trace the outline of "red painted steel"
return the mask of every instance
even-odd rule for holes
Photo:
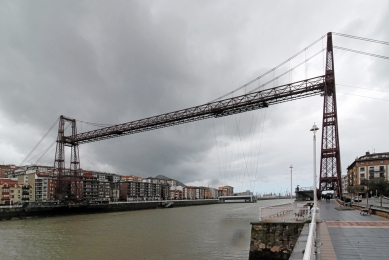
[[[55,162],[56,175],[58,179],[57,186],[57,198],[63,200],[82,200],[82,193],[81,180],[79,174],[80,164],[78,146],[80,144],[118,137],[171,126],[205,119],[215,117],[222,117],[254,110],[285,102],[312,96],[322,94],[324,90],[325,76],[321,76],[313,78],[247,94],[219,101],[212,102],[202,105],[160,115],[117,125],[83,133],[77,134],[76,125],[76,120],[64,116],[60,116],[57,142]],[[70,170],[65,172],[65,146],[71,146],[71,157]],[[66,121],[70,122],[72,126],[72,135],[66,137],[64,126]]]
[[[82,200],[82,193],[80,173],[80,165],[78,143],[69,143],[63,142],[65,134],[65,123],[68,122],[71,124],[72,130],[72,139],[77,135],[76,120],[64,116],[60,116],[58,133],[56,151],[54,168],[56,169],[54,174],[58,180],[56,190],[56,195],[58,199],[78,200]],[[65,146],[71,146],[71,158],[69,171],[65,171]]]
[[[227,116],[263,108],[272,105],[316,95],[324,95],[323,126],[320,175],[320,190],[334,189],[341,195],[339,139],[338,135],[333,57],[332,36],[329,32],[327,46],[327,66],[325,75],[268,89],[262,90],[231,98],[160,115],[78,134],[76,128],[76,119],[60,116],[55,160],[56,176],[58,176],[58,185],[57,194],[59,199],[68,199],[77,200],[82,199],[82,187],[78,187],[81,182],[79,174],[80,164],[78,149],[78,144],[93,142],[162,128],[210,118]],[[71,157],[70,170],[65,172],[65,146],[71,146]],[[69,137],[64,134],[64,127],[66,120],[72,124],[72,133]]]
[[[319,187],[321,191],[330,190],[334,190],[338,196],[342,196],[341,173],[340,148],[339,145],[338,122],[337,112],[334,63],[333,53],[332,34],[328,32],[327,37],[326,70],[325,75],[324,97],[323,110],[322,132],[321,151],[320,174]]]
[[[324,88],[324,76],[321,76],[309,79],[276,87],[239,96],[181,110],[160,115],[100,129],[78,134],[75,136],[62,136],[63,143],[76,144],[86,143],[147,131],[200,120],[216,117],[222,117],[254,110],[266,107],[275,104],[321,94]]]

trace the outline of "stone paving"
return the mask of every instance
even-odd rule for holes
[[[358,210],[337,210],[338,205],[333,199],[329,202],[323,201],[317,202],[320,209],[320,218],[323,222],[318,224],[318,241],[320,246],[317,257],[323,260],[360,260],[364,259],[375,260],[380,260],[389,259],[389,221],[376,216],[364,215],[360,215]]]

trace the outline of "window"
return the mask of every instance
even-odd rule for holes
[[[380,161],[380,163],[385,163],[382,161]]]
[[[363,173],[361,173],[360,176],[361,178],[365,178],[365,174]]]
[[[364,167],[360,167],[360,171],[363,172],[365,171],[365,168]]]
[[[373,164],[372,160],[370,163],[371,164]]]

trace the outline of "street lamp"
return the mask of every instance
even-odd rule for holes
[[[292,171],[293,167],[291,164],[290,166],[289,169],[290,167],[291,177],[291,185],[290,194],[291,202],[293,205],[292,192]]]
[[[313,167],[313,178],[314,184],[313,182],[314,192],[314,206],[316,209],[317,203],[317,197],[316,180],[316,131],[317,131],[320,129],[314,124],[310,130],[311,131],[313,131]]]

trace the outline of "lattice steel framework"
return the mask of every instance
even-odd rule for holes
[[[57,198],[63,200],[82,200],[82,183],[79,174],[80,165],[78,145],[83,143],[87,143],[147,131],[214,117],[222,117],[263,108],[271,105],[317,95],[323,94],[325,81],[325,75],[313,78],[288,84],[231,98],[213,102],[202,105],[156,116],[130,122],[87,132],[77,134],[76,125],[76,120],[63,116],[60,117],[59,124],[55,162],[56,175],[58,176]],[[65,170],[65,146],[71,147],[71,155],[70,170]],[[64,126],[66,121],[71,123],[73,133],[69,136],[64,135],[65,130]]]
[[[57,185],[56,194],[59,199],[78,200],[82,200],[82,191],[80,174],[80,169],[79,150],[78,143],[70,142],[64,142],[65,132],[65,123],[68,122],[71,124],[71,136],[73,140],[77,134],[76,120],[64,116],[60,116],[58,132],[56,151],[54,167],[56,171],[54,174],[57,176]],[[71,149],[71,157],[70,166],[69,170],[65,170],[65,146],[69,146]]]
[[[340,195],[342,194],[341,179],[340,151],[339,146],[337,111],[332,38],[332,34],[328,32],[327,37],[326,70],[325,75],[268,89],[254,92],[243,95],[177,111],[100,129],[77,134],[76,119],[60,116],[55,163],[56,174],[58,178],[58,198],[62,199],[67,198],[78,200],[82,199],[81,179],[79,175],[80,163],[78,145],[121,136],[138,133],[171,126],[205,119],[215,117],[222,117],[263,108],[271,105],[290,101],[320,94],[324,96],[320,171],[320,181],[319,186],[321,191],[328,190],[334,190]],[[71,147],[71,156],[70,169],[65,172],[65,146]],[[64,127],[66,120],[72,124],[72,132],[71,136],[66,136]]]
[[[333,50],[332,37],[332,33],[327,33],[326,67],[325,78],[323,112],[322,131],[321,152],[320,173],[319,187],[321,191],[330,190],[334,190],[338,196],[342,196],[341,173],[340,148],[339,145],[338,122],[337,112],[336,95],[335,75],[334,66]]]
[[[171,126],[210,118],[227,116],[263,108],[271,105],[312,96],[322,94],[324,89],[324,85],[325,75],[284,85],[239,96],[181,110],[143,119],[78,134],[75,136],[62,136],[63,143],[76,144],[87,143],[132,134],[138,133]]]

